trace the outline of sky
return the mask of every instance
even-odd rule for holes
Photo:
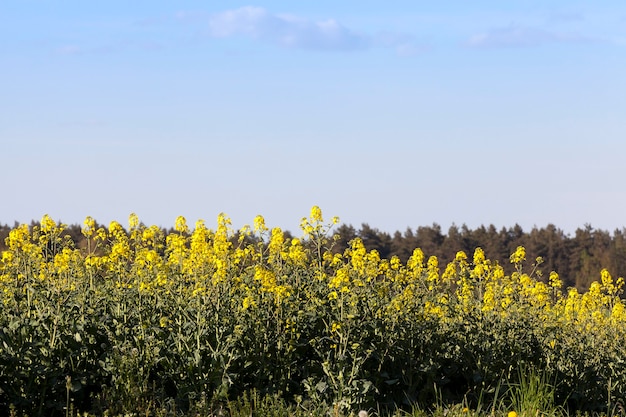
[[[569,235],[586,226],[609,231],[626,227],[626,75],[626,5],[621,1],[436,1],[394,0],[387,2],[360,0],[297,2],[261,0],[257,3],[193,1],[86,1],[6,0],[0,3],[0,158],[2,173],[0,224],[29,223],[47,214],[65,224],[80,224],[89,215],[105,226],[114,219],[126,226],[129,213],[136,213],[144,224],[172,227],[177,216],[185,216],[190,225],[201,219],[214,228],[219,213],[226,213],[235,228],[252,223],[257,213],[264,216],[269,227],[280,227],[298,235],[300,219],[318,204],[327,219],[336,216],[357,228],[363,223],[388,233],[438,224],[445,234],[451,225],[539,228],[552,224]]]

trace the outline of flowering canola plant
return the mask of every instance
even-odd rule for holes
[[[184,217],[178,217],[171,232],[143,224],[135,214],[130,215],[127,229],[115,221],[102,228],[89,216],[83,224],[84,245],[77,247],[65,232],[66,226],[45,215],[37,226],[20,225],[10,231],[0,263],[0,408],[11,404],[24,410],[64,406],[68,393],[88,411],[96,401],[119,413],[156,402],[174,401],[183,409],[191,409],[202,395],[218,401],[255,389],[300,401],[327,403],[348,411],[378,404],[395,405],[432,398],[443,390],[452,398],[512,380],[521,365],[534,367],[559,380],[558,394],[580,406],[609,403],[626,395],[626,347],[626,311],[622,295],[624,280],[602,270],[598,279],[585,294],[565,287],[554,270],[544,282],[526,270],[526,251],[519,246],[508,260],[516,269],[508,276],[497,261],[487,259],[481,247],[472,254],[461,252],[446,266],[417,247],[405,264],[396,257],[382,259],[376,251],[368,251],[357,237],[342,252],[336,248],[332,230],[339,218],[326,222],[317,205],[301,222],[302,237],[287,237],[279,227],[268,228],[262,215],[236,232],[228,216],[220,213],[214,230],[199,219],[191,229]]]

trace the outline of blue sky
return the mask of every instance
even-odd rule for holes
[[[569,233],[586,224],[609,231],[625,226],[626,78],[626,6],[619,1],[395,2],[341,1],[291,2],[111,1],[107,2],[7,0],[0,4],[0,137],[3,177],[0,223],[27,222],[47,214],[66,223],[80,223],[88,215],[105,224],[115,219],[125,224],[132,211],[145,223],[171,227],[177,215],[184,215],[190,223],[202,218],[211,226],[220,212],[227,213],[237,228],[262,213],[268,224],[297,232],[299,220],[318,204],[328,218],[335,215],[358,228],[362,222],[388,232],[438,223],[446,231],[452,223],[473,228],[483,225],[541,227],[551,223]]]

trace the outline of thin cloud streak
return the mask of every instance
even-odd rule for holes
[[[111,54],[128,50],[140,50],[153,51],[166,49],[168,46],[160,42],[152,41],[125,41],[110,44],[106,44],[86,48],[73,44],[64,45],[56,48],[54,52],[59,55],[67,56]]]
[[[584,42],[591,40],[578,34],[570,34],[555,32],[533,27],[513,26],[502,28],[498,28],[471,36],[465,43],[468,47],[481,48],[518,47],[533,47],[553,43],[561,43]]]

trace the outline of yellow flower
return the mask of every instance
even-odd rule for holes
[[[266,226],[264,217],[260,215],[257,215],[254,219],[254,232],[257,233],[262,233],[267,231],[268,229]]]
[[[139,286],[139,292],[142,293],[151,293],[152,288],[151,287],[149,283],[141,282]]]
[[[175,226],[175,230],[181,233],[187,233],[189,230],[185,217],[181,216],[176,217]]]
[[[424,262],[425,256],[423,252],[420,248],[415,248],[412,255],[409,259],[407,263],[407,268],[417,273],[421,272],[421,270],[424,266]]]
[[[623,301],[620,300],[619,299],[613,307],[611,313],[611,318],[614,322],[625,321],[626,319],[626,309],[624,306]]]
[[[516,411],[509,411],[507,415],[507,417],[518,417],[518,413],[517,415]]]
[[[150,227],[143,230],[141,240],[146,243],[151,243],[153,239],[154,239],[156,234],[156,230],[154,228]]]
[[[287,256],[287,253],[283,253],[284,239],[284,235],[280,227],[276,227],[272,229],[270,241],[268,246],[270,254],[269,255],[271,261],[277,261],[282,258]]]
[[[299,239],[293,238],[291,241],[291,246],[289,247],[288,254],[289,259],[295,264],[303,266],[306,264],[307,259],[307,255]]]
[[[518,264],[525,260],[526,260],[526,252],[524,247],[522,246],[518,246],[516,250],[510,257],[510,262],[514,264]]]
[[[99,228],[96,232],[96,238],[100,240],[101,241],[105,241],[107,237],[106,230],[103,228]]]
[[[549,282],[551,287],[556,288],[561,288],[562,286],[562,282],[559,277],[558,273],[557,273],[554,271],[552,271],[549,276]]]
[[[456,273],[456,268],[454,264],[455,263],[449,262],[451,263],[448,263],[441,277],[444,282],[448,282],[452,281],[455,277]],[[435,277],[434,274],[433,277]]]
[[[242,309],[245,310],[251,307],[252,306],[256,306],[256,302],[254,300],[253,296],[249,295],[243,299],[242,305]]]
[[[28,225],[22,224],[9,232],[9,236],[6,240],[8,247],[13,250],[20,248],[24,249],[26,247],[30,244],[30,233]]]
[[[340,288],[343,292],[343,288],[347,288],[350,283],[350,278],[348,272],[346,268],[342,268],[336,271],[336,275],[331,278],[328,284],[330,288]]]
[[[323,221],[322,212],[319,206],[313,206],[311,209],[310,214],[310,218],[312,222],[317,222],[322,223]]]
[[[483,249],[479,247],[475,249],[473,260],[474,263],[477,264],[485,262],[486,259],[485,256]]]
[[[492,272],[493,270],[493,279],[496,280],[500,280],[504,278],[505,276],[504,270],[501,266],[496,264],[494,268],[493,266]]]
[[[480,248],[476,248],[474,253],[473,260],[474,267],[473,272],[474,276],[478,278],[482,278],[486,271],[487,270],[486,265],[486,261],[484,251]]]
[[[427,316],[431,316],[435,317],[440,318],[440,319],[444,317],[444,313],[443,309],[439,306],[435,305],[431,302],[427,301],[424,306],[424,314]]]
[[[485,289],[485,291],[483,297],[483,304],[482,311],[487,312],[487,311],[491,311],[495,308],[496,304],[495,296],[494,291],[494,287],[492,284],[488,284]]]
[[[92,236],[95,230],[95,221],[92,217],[88,216],[83,222],[85,227],[82,230],[83,235],[88,238]]]
[[[131,213],[129,216],[129,228],[132,229],[133,229],[139,226],[139,220],[138,216],[134,213]]]
[[[41,221],[41,231],[45,233],[48,232],[52,231],[56,226],[56,224],[54,220],[47,214],[45,215],[44,215]]]
[[[192,292],[191,296],[194,297],[201,296],[206,292],[206,288],[201,286],[196,288],[192,291]]]
[[[63,248],[62,252],[55,255],[53,263],[58,273],[65,273],[69,271],[71,266],[72,258],[72,251],[67,248]]]
[[[127,241],[122,241],[116,242],[111,246],[111,251],[110,256],[113,260],[117,260],[119,258],[127,258],[130,254],[130,247]]]
[[[427,280],[429,283],[429,290],[432,290],[434,285],[438,282],[440,277],[439,274],[439,264],[438,259],[434,256],[430,256],[427,262],[427,269],[428,273]],[[447,265],[452,267],[452,264]]]
[[[273,292],[275,296],[275,302],[277,305],[281,304],[282,300],[290,296],[291,294],[291,287],[288,285],[276,285],[274,288]]]
[[[395,255],[391,258],[390,265],[391,269],[395,270],[399,270],[401,266],[401,264],[400,259],[396,256]]]

